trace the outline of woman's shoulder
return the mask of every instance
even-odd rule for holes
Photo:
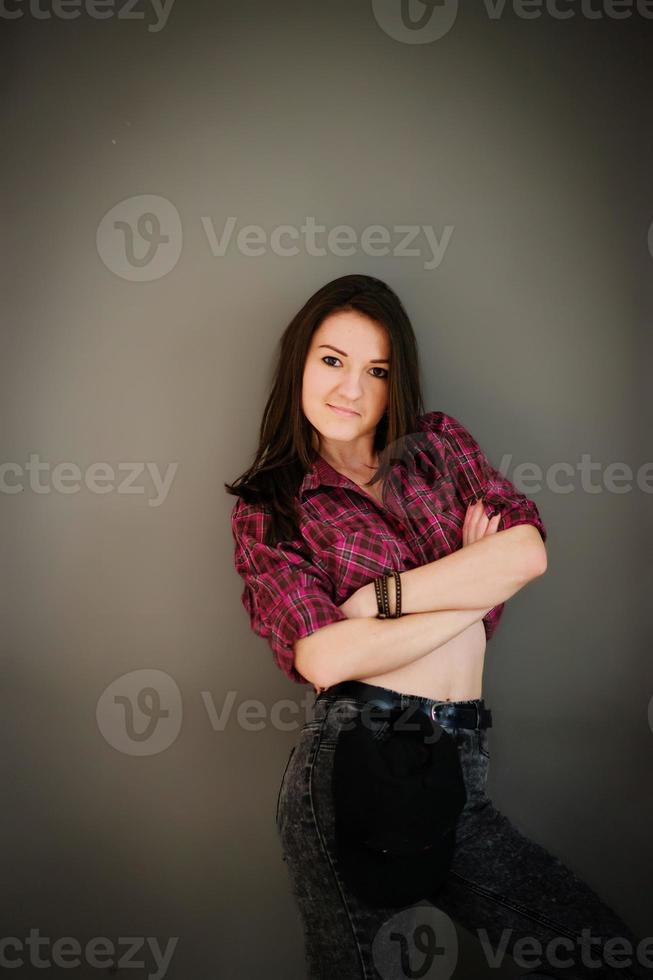
[[[417,423],[418,436],[425,441],[426,446],[431,446],[446,451],[465,449],[465,447],[473,448],[473,439],[468,430],[459,419],[450,414],[440,410],[433,410],[418,416]]]
[[[464,428],[457,418],[440,410],[433,410],[418,416],[417,421],[418,431],[424,431],[431,432],[437,435],[445,435],[449,432]]]
[[[245,532],[262,539],[268,522],[270,518],[270,507],[262,500],[250,499],[242,496],[238,496],[232,508],[230,518],[233,531],[241,533]]]
[[[270,501],[262,498],[251,499],[239,496],[232,509],[230,517],[232,532],[237,542],[243,547],[247,545],[262,550],[275,551],[279,550],[301,552],[303,545],[301,529],[280,521],[278,512],[274,512]],[[302,513],[300,508],[298,519]]]
[[[452,465],[452,461],[469,460],[478,456],[480,449],[473,435],[459,419],[449,413],[439,410],[432,410],[417,417],[417,431],[412,441],[416,448],[425,455],[440,468]]]

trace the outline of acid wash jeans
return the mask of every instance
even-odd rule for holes
[[[344,885],[334,849],[334,816],[331,783],[335,747],[341,729],[364,707],[364,702],[325,691],[316,698],[311,715],[290,752],[278,792],[276,826],[293,893],[302,920],[307,980],[401,980],[411,977],[455,979],[459,940],[455,922],[470,931],[481,943],[486,978],[497,978],[497,968],[505,961],[513,977],[562,978],[569,980],[653,980],[653,940],[638,939],[610,907],[552,853],[523,835],[509,819],[495,808],[485,791],[489,757],[488,729],[459,729],[442,726],[456,740],[468,797],[458,822],[454,860],[443,888],[435,895],[406,908],[366,906]],[[442,702],[403,694],[402,708],[418,700],[429,705]],[[446,704],[485,704],[481,699]]]

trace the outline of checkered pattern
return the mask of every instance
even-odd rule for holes
[[[382,573],[407,570],[443,557],[462,547],[462,526],[468,504],[482,496],[488,518],[500,511],[499,531],[525,522],[535,525],[546,542],[546,530],[534,501],[522,494],[491,464],[471,434],[455,418],[442,412],[431,412],[419,417],[417,431],[401,438],[391,450],[392,468],[385,481],[383,506],[318,455],[298,490],[301,539],[271,547],[263,543],[266,524],[270,517],[263,505],[251,505],[238,498],[231,515],[236,567],[245,584],[241,598],[255,633],[268,640],[278,667],[295,683],[308,683],[294,667],[293,642],[330,623],[346,619],[339,607],[352,593]],[[493,608],[483,620],[487,640],[493,635],[503,612],[504,603]]]

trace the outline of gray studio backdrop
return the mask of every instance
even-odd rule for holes
[[[494,714],[490,790],[496,804],[526,832],[572,864],[641,935],[652,935],[651,796],[650,520],[653,478],[645,383],[652,269],[651,124],[645,56],[653,41],[653,23],[642,4],[620,19],[598,1],[568,5],[571,18],[514,4],[445,5],[422,38],[398,16],[399,2],[228,2],[48,7],[34,3],[3,7],[2,91],[4,224],[2,369],[3,937],[17,937],[7,956],[21,959],[23,976],[38,968],[31,934],[50,938],[39,955],[52,960],[55,941],[68,936],[82,946],[81,965],[66,975],[97,976],[128,952],[125,937],[141,937],[138,971],[121,959],[113,975],[189,978],[304,977],[301,929],[275,834],[274,812],[281,773],[310,693],[284,679],[242,609],[229,522],[233,500],[222,489],[251,463],[279,335],[305,299],[327,280],[354,271],[381,277],[400,293],[419,337],[428,410],[445,410],[466,424],[492,459],[536,501],[548,529],[549,572],[511,601],[486,656],[484,695]],[[455,976],[482,975],[483,956],[471,941]]]

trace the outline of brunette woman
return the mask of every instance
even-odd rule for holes
[[[455,740],[468,796],[457,826],[455,854],[448,877],[433,899],[438,908],[467,929],[510,952],[527,936],[545,950],[537,976],[579,978],[642,976],[631,931],[594,891],[557,857],[526,836],[493,805],[486,792],[491,714],[481,696],[486,643],[497,629],[506,600],[547,571],[546,531],[536,505],[494,468],[464,424],[442,411],[424,412],[416,337],[401,301],[385,283],[366,275],[348,275],[326,284],[307,300],[282,335],[273,385],[263,413],[258,449],[250,469],[226,489],[239,497],[232,511],[236,569],[244,581],[242,600],[255,632],[268,640],[278,667],[295,683],[313,685],[317,694],[311,719],[305,723],[287,761],[277,800],[276,826],[303,925],[308,976],[313,980],[367,980],[407,976],[401,963],[379,965],[373,940],[398,908],[367,905],[346,885],[335,846],[332,782],[334,751],[344,724],[373,699],[426,712]],[[379,619],[374,578],[400,571],[401,617]],[[609,955],[620,938],[621,957]],[[622,951],[631,943],[631,966]],[[391,614],[398,596],[390,589]]]

